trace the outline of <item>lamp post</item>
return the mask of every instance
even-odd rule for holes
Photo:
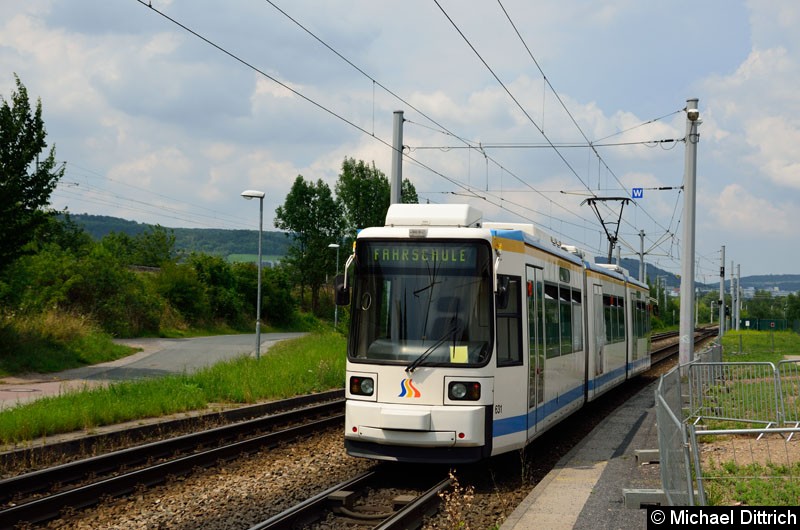
[[[261,331],[261,304],[262,262],[262,238],[263,216],[263,201],[265,194],[264,192],[255,190],[246,190],[241,193],[241,196],[248,200],[255,198],[259,198],[259,229],[258,248],[257,271],[258,276],[257,287],[257,309],[256,332],[256,346],[255,344],[256,359],[260,359]]]
[[[328,248],[336,248],[336,276],[338,276],[339,270],[339,249],[340,245],[335,243],[328,244]],[[338,304],[334,304],[335,312],[334,329],[338,329]]]

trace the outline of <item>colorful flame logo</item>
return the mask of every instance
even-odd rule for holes
[[[401,391],[398,397],[419,398],[421,395],[420,391],[414,386],[411,379],[403,379],[401,382]]]

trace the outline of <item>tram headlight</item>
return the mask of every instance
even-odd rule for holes
[[[350,393],[354,395],[372,396],[374,392],[374,379],[367,377],[355,376],[351,376],[350,381]]]
[[[450,400],[457,401],[476,401],[480,399],[481,393],[481,386],[479,382],[451,382],[448,386],[448,396]]]

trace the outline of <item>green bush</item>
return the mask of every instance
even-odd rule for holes
[[[104,247],[95,244],[86,252],[73,252],[51,245],[36,254],[24,257],[13,263],[6,277],[7,286],[4,298],[10,307],[18,309],[23,314],[41,313],[53,309],[88,316],[98,323],[106,332],[123,337],[157,333],[162,304],[159,298],[149,291],[139,276],[125,267]]]
[[[151,280],[157,293],[162,297],[189,322],[206,322],[211,316],[211,307],[206,287],[201,281],[195,269],[188,265],[169,263],[164,263],[159,273],[153,275]]]

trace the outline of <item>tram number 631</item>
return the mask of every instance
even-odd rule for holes
[[[502,404],[496,404],[494,407],[494,413],[495,415],[499,415],[502,414]]]

